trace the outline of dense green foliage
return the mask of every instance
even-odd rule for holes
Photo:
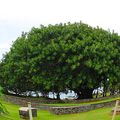
[[[4,92],[9,93],[7,92],[12,91],[19,95],[25,94],[28,91],[39,91],[45,96],[51,91],[56,93],[59,100],[59,93],[67,91],[68,89],[73,90],[78,94],[78,98],[92,98],[93,90],[99,87],[103,86],[105,94],[109,88],[114,95],[117,83],[119,83],[120,69],[120,38],[117,34],[113,32],[106,31],[98,27],[93,29],[92,27],[82,23],[76,23],[72,24],[68,23],[69,24],[49,25],[48,27],[42,26],[39,28],[33,28],[30,32],[22,34],[13,44],[10,51],[4,56],[0,66],[1,67],[0,72],[1,84],[4,88]]]

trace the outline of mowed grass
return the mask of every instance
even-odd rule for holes
[[[77,114],[73,114],[61,115],[55,115],[49,112],[50,111],[38,110],[38,117],[33,120],[111,120],[112,118],[111,113],[110,115],[111,111],[112,108],[103,108],[101,109],[93,110],[91,111]],[[13,104],[2,101],[3,104],[7,109],[9,113],[8,115],[4,115],[0,116],[0,120],[23,120],[21,119],[20,119],[18,110],[20,106],[14,105]],[[114,120],[119,120],[120,118],[120,116],[116,116],[116,119]]]
[[[61,115],[54,115],[48,112],[44,111],[42,111],[41,118],[43,120],[111,120],[112,118],[111,113],[110,115],[111,109],[112,108],[103,108],[105,109],[100,109],[94,110],[87,112],[76,114]],[[120,120],[120,116],[116,116],[116,119],[114,120]]]

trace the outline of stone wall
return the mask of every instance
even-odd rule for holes
[[[31,102],[33,108],[34,107],[35,107],[39,109],[50,110],[52,113],[57,114],[65,114],[76,113],[85,112],[91,110],[97,109],[100,108],[113,106],[115,105],[115,101],[109,102],[100,103],[96,104],[84,105],[80,106],[64,107],[54,107],[46,105],[46,103],[49,104],[58,103],[62,102],[60,103],[80,103],[85,102],[96,101],[103,100],[103,98],[95,99],[81,100],[71,100],[73,101],[69,100],[60,101],[62,100],[58,101],[59,100],[46,100],[37,98],[19,97],[7,95],[4,95],[4,99],[8,102],[22,106],[27,106],[27,102]],[[114,97],[118,97],[116,96],[111,96],[112,98]],[[104,98],[105,99],[106,99],[111,97],[106,97],[108,98]]]
[[[3,97],[6,101],[11,102],[15,104],[22,105],[26,103],[27,102],[38,103],[47,104],[60,103],[64,103],[64,101],[60,100],[44,99],[45,98],[37,98],[23,97],[18,97],[10,95],[4,95]]]
[[[63,100],[65,104],[66,103],[78,103],[87,102],[91,102],[103,100],[111,98],[116,98],[120,96],[120,95],[114,95],[105,97],[96,98],[88,99],[74,100]]]
[[[96,109],[101,108],[114,106],[115,105],[115,101],[110,101],[112,102],[107,102],[95,104],[86,105],[82,106],[78,106],[66,107],[52,107],[50,108],[50,112],[58,115],[65,114],[69,114],[78,113],[85,112]]]
[[[5,101],[18,105],[26,107],[28,102],[31,102],[32,107],[36,107],[37,108],[46,110],[47,108],[47,110],[51,107],[45,104],[49,104],[52,103],[50,104],[55,103],[61,102],[63,101],[53,100],[47,100],[36,98],[31,98],[25,97],[27,98],[23,97],[19,97],[7,95],[4,95],[3,97]]]
[[[39,104],[37,103],[42,104],[48,104],[63,103],[78,103],[87,102],[91,102],[103,100],[110,98],[120,97],[118,96],[120,95],[117,95],[105,97],[92,99],[88,99],[76,100],[57,100],[45,99],[33,98],[23,97],[19,97],[8,95],[4,95],[4,99],[9,102],[11,102],[15,104],[22,105],[24,105],[28,102],[30,102],[34,104]]]

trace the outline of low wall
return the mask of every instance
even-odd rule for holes
[[[32,106],[39,109],[50,110],[52,113],[57,114],[63,114],[76,113],[83,112],[96,109],[98,108],[107,107],[113,106],[115,105],[115,101],[110,102],[106,102],[97,104],[86,105],[84,106],[80,106],[64,107],[52,107],[45,104],[47,104],[64,103],[78,103],[87,102],[94,101],[105,100],[103,99],[118,97],[116,96],[112,96],[96,99],[92,99],[76,100],[58,100],[60,101],[56,100],[46,100],[42,99],[44,100],[37,98],[19,97],[8,95],[4,95],[4,100],[8,102],[22,106],[27,106],[27,102],[31,102]]]
[[[58,115],[65,114],[69,114],[78,113],[85,112],[96,109],[101,108],[114,106],[115,105],[115,101],[110,101],[112,102],[107,102],[95,104],[81,106],[77,106],[67,107],[52,107],[50,108],[50,112]]]
[[[23,97],[19,97],[7,95],[4,95],[3,97],[5,101],[18,105],[26,107],[28,102],[31,102],[32,107],[35,107],[41,109],[47,110],[51,107],[45,104],[49,104],[61,102],[62,103],[61,99],[60,101],[56,100],[46,100],[42,99],[44,100],[37,98],[31,98],[25,97],[27,98]]]
[[[27,106],[27,102],[31,102],[32,106],[37,108],[39,109],[50,110],[52,113],[57,114],[65,114],[76,113],[85,112],[87,111],[96,109],[106,107],[110,107],[115,105],[115,101],[101,103],[95,104],[93,104],[81,106],[63,107],[54,107],[46,105],[47,104],[64,103],[78,103],[87,102],[94,101],[105,100],[103,99],[118,97],[116,96],[107,97],[103,98],[96,99],[80,100],[67,100],[61,101],[63,100],[57,101],[59,100],[46,100],[42,99],[44,100],[37,98],[29,98],[12,96],[8,95],[4,95],[4,97],[5,101],[10,102],[14,104],[16,104],[22,106]]]
[[[46,99],[48,100],[43,99],[39,98],[41,99],[37,98],[33,98],[23,97],[19,97],[8,95],[4,95],[4,99],[9,102],[11,102],[15,104],[22,105],[27,104],[25,103],[30,102],[34,104],[39,104],[37,103],[42,104],[48,104],[63,103],[78,103],[87,102],[91,102],[103,100],[110,98],[120,97],[119,96],[119,95],[110,96],[106,97],[97,98],[93,99],[88,99],[74,100],[56,100]]]
[[[112,95],[110,96],[97,98],[87,99],[73,100],[63,100],[65,104],[66,103],[78,103],[87,102],[91,102],[103,100],[111,98],[116,98],[120,96],[120,95]]]
[[[4,95],[3,97],[6,101],[11,102],[15,104],[22,105],[27,102],[38,103],[47,104],[60,103],[64,103],[64,101],[60,100],[56,100],[46,99],[42,98],[44,99],[40,98],[34,98],[24,97],[20,97],[9,95]]]

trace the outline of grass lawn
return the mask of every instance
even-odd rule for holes
[[[100,109],[94,110],[88,112],[76,114],[60,115],[55,115],[51,113],[48,111],[39,110],[38,113],[38,118],[34,119],[35,120],[111,120],[112,116],[111,117],[110,112],[112,108],[104,108]],[[9,113],[8,115],[4,115],[0,116],[0,120],[22,120],[19,117],[18,111],[19,107],[19,106],[11,104],[12,103],[9,103],[2,101],[3,104],[7,109]],[[120,118],[120,116],[117,116],[115,120],[119,120]]]

